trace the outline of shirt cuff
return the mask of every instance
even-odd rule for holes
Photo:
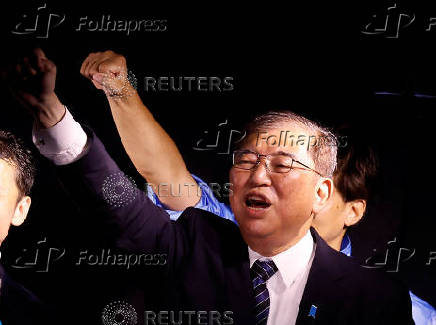
[[[54,162],[55,165],[64,165],[72,163],[76,161],[86,154],[87,150],[87,143],[88,139],[87,135],[79,123],[75,121],[69,110],[65,107],[66,112],[63,118],[55,125],[46,129],[38,128],[35,122],[34,124],[32,132],[32,141],[43,156]]]

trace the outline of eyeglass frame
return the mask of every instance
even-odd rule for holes
[[[321,173],[303,163],[298,160],[294,159],[293,155],[285,152],[270,154],[265,155],[251,150],[245,149],[241,150],[237,150],[233,151],[232,160],[232,166],[238,169],[250,171],[255,170],[259,165],[261,161],[260,159],[261,157],[265,157],[265,166],[267,170],[273,173],[284,174],[289,173],[293,168],[294,161],[295,162],[296,162],[303,166],[308,170],[312,171],[319,175],[319,176],[324,177]],[[275,172],[270,169],[269,165],[270,161],[270,157],[277,156],[281,156],[279,155],[289,157],[292,161],[291,166],[290,166],[288,171],[284,172]],[[242,153],[249,153],[254,154],[257,156],[257,160],[255,164],[252,168],[248,169],[243,168],[235,166],[235,154],[238,153]]]

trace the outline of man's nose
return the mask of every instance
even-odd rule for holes
[[[271,173],[268,168],[267,166],[267,162],[265,159],[261,159],[259,162],[251,171],[250,179],[252,183],[256,186],[266,186],[271,184],[270,173]]]

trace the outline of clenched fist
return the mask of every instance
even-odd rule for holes
[[[80,73],[87,78],[91,80],[96,88],[104,91],[109,98],[125,98],[135,93],[136,89],[131,84],[128,77],[128,72],[125,57],[110,50],[103,52],[91,53],[84,61],[81,67]]]
[[[5,78],[12,93],[30,112],[34,117],[36,121],[40,123],[43,127],[51,127],[61,120],[65,112],[65,109],[58,99],[55,93],[56,73],[56,66],[52,61],[47,58],[45,54],[40,48],[35,48],[31,55],[25,57],[18,63],[9,67],[9,69],[3,73],[3,77]]]

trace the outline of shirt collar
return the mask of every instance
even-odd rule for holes
[[[292,285],[300,274],[305,270],[309,263],[314,252],[314,242],[309,230],[300,241],[286,250],[272,257],[265,257],[254,251],[249,246],[248,248],[249,252],[250,268],[256,260],[273,260],[279,270],[278,272],[281,276],[286,286]]]
[[[351,256],[351,241],[348,235],[349,234],[345,234],[342,241],[341,246],[340,252],[348,256]]]

